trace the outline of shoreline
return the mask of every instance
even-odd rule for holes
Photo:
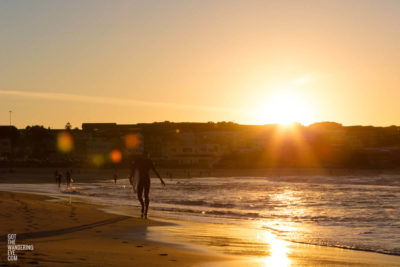
[[[108,261],[109,265],[127,265],[133,259],[132,255],[143,259],[146,266],[180,266],[179,262],[186,266],[240,266],[244,264],[251,266],[260,266],[259,264],[268,262],[274,267],[273,261],[286,261],[293,266],[312,266],[322,264],[329,266],[367,265],[374,266],[400,266],[400,256],[351,249],[312,245],[279,240],[275,242],[282,252],[276,251],[272,245],[267,252],[268,256],[243,256],[227,255],[209,250],[193,249],[195,244],[185,244],[171,239],[155,241],[148,237],[151,228],[160,228],[158,234],[164,227],[170,227],[166,221],[180,221],[167,218],[164,222],[155,220],[143,220],[127,216],[116,215],[106,211],[106,206],[84,203],[78,200],[71,203],[67,201],[49,202],[53,197],[26,193],[20,193],[0,191],[1,201],[1,217],[11,216],[10,220],[17,223],[12,225],[3,222],[1,236],[11,233],[17,233],[17,244],[24,244],[25,240],[32,241],[36,251],[22,253],[20,263],[37,262],[44,266],[48,266],[69,261],[72,256],[75,260],[74,265],[84,266],[88,264],[92,265],[98,262],[98,252],[109,254],[119,254],[118,258],[109,255]],[[206,227],[204,223],[196,223],[189,221],[184,222],[191,230],[199,231],[200,227]],[[52,210],[52,225],[42,219],[48,219],[44,211]],[[81,247],[84,244],[94,247],[92,253]],[[4,260],[5,254],[1,251],[2,264],[8,264]],[[142,255],[141,248],[147,248],[146,253]],[[164,258],[169,257],[171,261],[165,262]],[[114,250],[109,251],[109,246],[114,246]],[[183,227],[178,224],[173,227]],[[130,249],[125,248],[130,244]]]
[[[100,211],[96,205],[64,201],[54,202],[47,201],[50,197],[32,194],[0,191],[0,216],[7,219],[0,221],[0,235],[4,243],[1,250],[1,264],[6,266],[15,264],[20,265],[61,266],[66,264],[80,266],[128,266],[134,264],[145,266],[193,266],[204,262],[222,260],[215,255],[193,251],[147,240],[126,238],[122,234],[128,230],[140,235],[145,236],[148,227],[163,224],[152,220],[144,220],[126,216],[118,216]],[[19,261],[7,261],[7,240],[8,234],[16,234],[16,245],[33,245],[34,251],[15,251]]]
[[[366,249],[356,248],[347,247],[345,246],[309,243],[298,241],[290,240],[279,238],[281,240],[285,242],[292,243],[299,246],[310,246],[326,248],[330,249],[334,249],[354,251],[361,252],[378,254],[399,257],[400,262],[400,254],[395,254],[387,252],[370,250]],[[162,217],[162,215],[156,215],[151,217],[151,220],[161,223],[160,227],[181,227],[182,225],[186,225],[193,226],[194,224],[203,225],[207,225],[211,227],[215,227],[214,223],[201,222],[195,221],[191,221],[187,219],[167,217]],[[196,245],[185,242],[180,242],[176,240],[167,239],[165,242],[161,241],[156,241],[168,244],[176,245],[179,247],[187,247],[200,251],[210,252],[205,245]],[[123,216],[130,216],[123,212],[117,210],[113,208],[109,208],[105,207],[99,209],[107,213]],[[241,225],[236,228],[240,229]],[[220,224],[218,225],[224,226],[224,224]],[[216,254],[221,254],[220,252]]]

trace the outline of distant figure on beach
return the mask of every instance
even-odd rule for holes
[[[114,181],[115,185],[116,184],[118,177],[117,173],[115,173],[113,177]]]
[[[62,176],[62,174],[57,171],[59,170],[56,170],[54,175],[55,175],[56,184],[58,184],[58,188],[62,187],[61,186]]]
[[[152,169],[160,180],[163,186],[165,186],[165,183],[155,168],[153,163],[150,158],[148,153],[144,152],[142,156],[136,159],[133,163],[129,179],[134,187],[132,179],[135,175],[135,171],[138,171],[137,192],[137,196],[139,201],[141,205],[141,218],[147,218],[147,214],[149,205],[150,178],[149,173]],[[144,202],[143,199],[143,194],[144,196]]]
[[[67,169],[66,176],[67,187],[70,187],[72,180],[71,176],[71,172],[68,170]]]

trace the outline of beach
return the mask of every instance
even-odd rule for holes
[[[138,209],[133,207],[132,216],[113,215],[99,210],[99,206],[91,204],[83,203],[77,198],[53,201],[47,196],[31,194],[7,192],[0,192],[1,237],[4,243],[1,252],[2,265],[35,266],[153,266],[286,266],[400,266],[400,258],[396,256],[360,251],[294,243],[276,239],[266,247],[266,255],[238,256],[224,254],[205,247],[176,244],[176,240],[159,239],[163,242],[155,242],[152,237],[147,238],[148,229],[155,228],[160,232],[164,228],[180,226],[156,221],[139,219]],[[18,261],[14,262],[7,261],[6,239],[8,234],[16,234],[16,244],[33,245],[33,251],[17,251]],[[185,229],[192,232],[201,231],[208,228],[206,224],[185,221]],[[216,238],[214,246],[227,246],[223,241]]]
[[[48,197],[29,194],[5,192],[0,192],[1,199],[0,208],[1,223],[0,227],[3,243],[1,251],[1,261],[2,265],[35,266],[161,266],[193,266],[202,262],[217,260],[216,256],[189,250],[179,249],[165,244],[148,241],[144,238],[147,227],[161,224],[154,221],[122,216],[111,215],[97,210],[96,206],[72,202],[48,202]],[[8,234],[16,234],[16,244],[33,245],[34,251],[15,251],[19,259],[15,262],[7,261],[6,239]],[[137,236],[136,240],[123,238],[122,232],[134,232]]]

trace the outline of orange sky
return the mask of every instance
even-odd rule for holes
[[[127,123],[161,121],[233,121],[246,124],[278,122],[294,120],[307,124],[317,121],[336,121],[344,124],[381,125],[400,124],[400,52],[400,1],[375,1],[367,0],[331,1],[95,1],[37,1],[7,1],[0,4],[0,124],[9,124],[9,110],[13,110],[12,121],[18,127],[35,124],[62,128],[68,120],[76,127],[83,122],[108,122]]]

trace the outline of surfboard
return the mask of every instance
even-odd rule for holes
[[[137,192],[138,185],[139,179],[139,171],[137,170],[135,170],[135,172],[131,180],[130,181],[130,182],[135,193]]]

